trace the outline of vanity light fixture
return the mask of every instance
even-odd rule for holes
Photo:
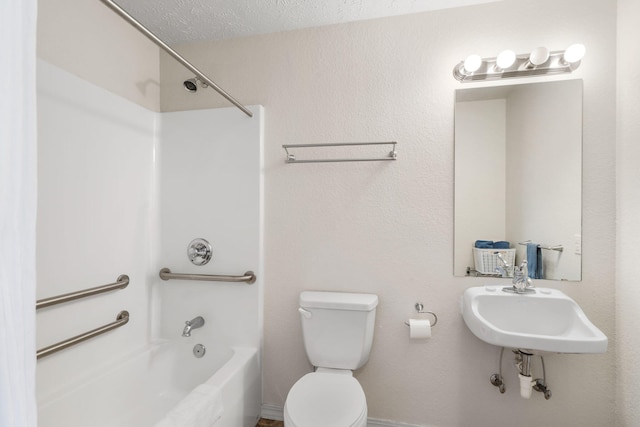
[[[495,66],[496,71],[501,71],[509,68],[514,64],[516,59],[516,55],[514,51],[510,50],[504,50],[497,56],[496,61],[496,68]]]
[[[478,55],[472,54],[465,59],[463,63],[463,72],[467,75],[471,75],[479,69],[482,64],[482,58]]]
[[[542,65],[548,61],[550,56],[549,50],[545,47],[538,47],[531,52],[529,56],[527,67],[530,68],[534,68]]]
[[[564,54],[562,59],[565,64],[572,64],[580,62],[583,57],[584,57],[586,50],[585,46],[581,44],[573,44],[567,48]]]
[[[563,51],[550,51],[545,47],[538,47],[528,54],[521,54],[517,55],[511,50],[505,50],[496,57],[492,58],[482,58],[478,55],[470,55],[454,67],[453,72],[454,77],[461,82],[469,82],[541,75],[549,75],[572,72],[579,67],[586,50],[583,44],[573,44]]]

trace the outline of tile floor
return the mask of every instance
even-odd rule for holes
[[[261,418],[258,423],[256,427],[284,427],[284,422],[282,421],[278,421],[265,419]]]

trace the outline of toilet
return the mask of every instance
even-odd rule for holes
[[[353,370],[360,368],[367,362],[373,341],[375,314],[378,301],[377,295],[371,294],[313,291],[306,291],[299,294],[299,311],[301,316],[303,336],[306,353],[315,370],[299,379],[289,391],[284,408],[284,427],[367,427],[367,406],[363,388],[353,376]]]

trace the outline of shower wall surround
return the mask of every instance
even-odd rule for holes
[[[451,75],[451,67],[471,52],[487,58],[506,48],[523,53],[541,45],[565,47],[580,40],[589,49],[581,67],[570,77],[584,80],[583,247],[584,270],[581,283],[539,282],[538,286],[557,287],[579,302],[589,316],[614,342],[615,155],[612,148],[615,131],[615,79],[599,64],[615,62],[616,2],[568,0],[519,0],[238,39],[177,46],[186,57],[193,58],[243,101],[265,105],[269,114],[265,126],[265,304],[264,409],[277,413],[295,381],[311,369],[304,351],[296,307],[299,291],[313,289],[377,293],[380,299],[376,333],[369,363],[356,374],[367,395],[370,417],[421,426],[494,426],[512,418],[522,425],[608,425],[614,423],[614,350],[602,355],[544,357],[554,396],[549,402],[540,397],[525,402],[515,393],[499,394],[488,379],[496,369],[500,349],[482,343],[465,329],[457,304],[465,287],[486,284],[485,278],[453,277],[453,145],[455,89],[462,87]],[[381,164],[285,164],[281,144],[398,140],[398,161]],[[189,76],[169,58],[161,55],[162,110],[170,111],[226,105],[224,101],[205,93],[187,94],[179,83]],[[416,300],[438,313],[440,321],[428,343],[409,342],[404,320],[411,315]],[[518,390],[518,377],[506,375],[507,389]],[[530,78],[527,83],[548,79]]]
[[[120,310],[128,310],[131,316],[128,324],[117,330],[39,361],[37,367],[38,403],[55,397],[66,387],[109,363],[142,348],[149,340],[148,279],[152,273],[153,250],[159,245],[155,200],[154,153],[156,149],[156,131],[159,115],[74,76],[40,59],[38,64],[38,201],[37,238],[37,295],[39,299],[113,282],[121,273],[130,276],[130,284],[126,289],[41,310],[37,314],[37,347],[41,348],[111,322]]]
[[[249,120],[237,114],[235,107],[163,114],[150,111],[41,60],[38,64],[39,150],[39,195],[37,241],[38,299],[112,282],[121,274],[128,274],[131,282],[126,289],[40,310],[37,315],[37,345],[38,349],[113,321],[119,311],[128,310],[131,317],[126,326],[40,360],[37,367],[37,384],[40,424],[78,426],[75,420],[90,417],[83,408],[62,414],[57,408],[69,407],[55,403],[71,390],[102,375],[109,368],[145,350],[154,340],[179,340],[185,321],[201,314],[207,325],[193,334],[206,334],[209,340],[225,347],[243,346],[260,348],[261,334],[263,274],[262,259],[262,107],[250,107],[255,117]],[[162,281],[157,274],[161,267],[170,267],[174,272],[238,275],[252,269],[258,277],[253,285],[203,282]],[[206,267],[196,267],[187,260],[186,246],[194,237],[205,237],[214,244],[214,258]],[[103,390],[97,398],[108,402],[112,393],[122,395],[124,389]],[[259,402],[259,393],[251,397],[251,402]],[[259,381],[250,385],[260,391]]]
[[[181,332],[184,321],[201,314],[217,334],[216,340],[220,345],[260,347],[262,332],[260,328],[262,316],[263,263],[262,242],[262,131],[263,109],[259,107],[248,107],[255,116],[250,119],[234,107],[162,114],[160,138],[162,142],[159,157],[161,176],[160,186],[161,240],[158,266],[170,268],[175,273],[242,275],[251,269],[258,277],[254,284],[180,281],[172,280],[158,285],[159,297],[158,336],[172,337]],[[186,256],[188,243],[199,236],[208,240],[213,248],[213,257],[205,266],[194,266]],[[215,298],[203,298],[203,292],[215,292]]]

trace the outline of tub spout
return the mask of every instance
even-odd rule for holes
[[[182,336],[185,337],[190,337],[191,335],[191,330],[199,328],[203,326],[205,322],[203,318],[199,316],[189,321],[185,321],[185,326],[183,330]]]

